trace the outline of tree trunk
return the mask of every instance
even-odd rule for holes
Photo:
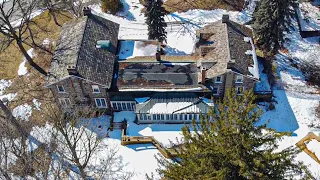
[[[52,16],[54,21],[56,25],[61,27],[63,25],[60,25],[58,21],[55,13],[53,9],[49,9],[49,14],[51,14],[51,16]]]
[[[26,59],[30,65],[40,73],[45,76],[49,75],[48,74],[45,70],[35,63],[29,55],[26,50],[23,46],[21,42],[18,40],[16,40],[18,46],[20,50],[23,54]]]
[[[28,134],[16,119],[12,114],[10,110],[8,108],[2,101],[1,99],[0,102],[0,107],[3,111],[6,116],[7,120],[9,120],[9,121],[19,132],[20,133],[21,133],[23,140],[27,140],[26,139],[28,136]]]

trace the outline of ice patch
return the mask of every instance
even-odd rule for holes
[[[17,118],[19,118],[26,121],[29,121],[29,117],[30,117],[32,112],[32,108],[31,106],[27,104],[22,104],[24,105],[20,105],[14,108],[12,112],[13,116]]]

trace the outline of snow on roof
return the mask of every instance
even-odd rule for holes
[[[8,99],[6,100],[11,101],[17,94],[18,93],[14,93],[4,94],[5,89],[9,87],[10,86],[12,82],[9,80],[2,80],[1,78],[0,83],[0,100]]]
[[[119,54],[119,59],[126,59],[138,56],[155,56],[155,54],[157,50],[157,45],[154,44],[153,41],[143,41],[135,40],[137,41],[131,40],[127,40],[123,41],[120,41],[119,43],[120,47]]]
[[[311,2],[302,2],[304,3],[299,3],[299,7],[301,8],[297,8],[298,15],[302,30],[305,31],[316,31],[314,30],[320,31],[320,13],[318,8],[310,3]]]
[[[259,64],[257,58],[255,46],[253,42],[252,38],[247,39],[249,40],[252,47],[252,50],[250,52],[252,55],[253,61],[254,63],[252,67],[250,65],[248,68],[249,71],[252,76],[256,79],[260,79],[259,68]],[[247,53],[249,53],[248,50]]]

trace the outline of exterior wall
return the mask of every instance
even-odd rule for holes
[[[200,114],[182,114],[176,113],[178,114],[137,114],[137,119],[139,123],[191,123],[193,118],[194,119],[197,121],[200,121]],[[202,115],[205,116],[205,114]]]
[[[92,85],[98,85],[96,84],[80,79],[76,77],[70,77],[68,78],[63,80],[55,84],[49,86],[49,88],[52,92],[56,100],[56,102],[63,111],[68,112],[72,111],[76,108],[82,108],[91,106],[96,107],[95,98],[105,98],[106,104],[107,107],[107,99],[106,90],[99,85],[98,86],[100,91],[101,92],[97,93],[93,92],[92,87]],[[59,99],[61,99],[62,98],[68,98],[70,101],[70,106],[66,106],[62,104],[61,103]],[[65,91],[63,92],[59,92],[58,89],[58,85],[62,85]]]

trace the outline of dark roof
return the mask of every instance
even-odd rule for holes
[[[252,30],[244,26],[231,21],[230,20],[227,24],[228,38],[229,40],[230,58],[235,61],[233,68],[237,69],[241,74],[248,75],[248,68],[249,64],[254,64],[253,59],[251,55],[248,55],[244,53],[248,50],[252,50],[251,44],[247,42],[244,41],[244,37],[252,37]]]
[[[72,67],[75,68],[78,76],[105,86],[110,88],[113,75],[114,63],[116,57],[115,52],[108,51],[108,50],[96,47],[98,40],[109,40],[114,50],[117,46],[117,41],[119,29],[119,24],[95,15],[91,14],[63,25],[62,30],[53,58],[50,71],[52,75],[49,79],[49,84],[54,83],[69,75],[67,69]]]
[[[137,88],[141,89],[146,88],[146,89],[150,88],[152,89],[159,88],[163,89],[182,88],[192,88],[198,86],[198,71],[197,67],[195,63],[159,63],[161,62],[153,63],[123,62],[119,62],[119,67],[117,85],[119,89]]]

